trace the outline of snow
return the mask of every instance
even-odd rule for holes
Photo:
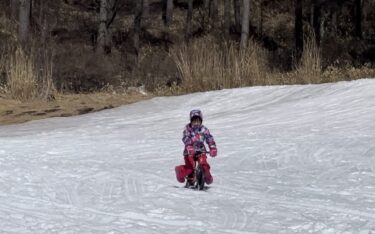
[[[333,233],[375,233],[375,80],[364,79],[357,81],[318,85],[255,87],[199,93],[175,97],[161,97],[110,110],[68,118],[56,118],[0,127],[0,233],[132,233]],[[209,158],[215,182],[206,191],[196,191],[183,188],[175,179],[174,167],[182,163],[182,130],[188,119],[188,112],[194,108],[200,108],[204,115],[204,123],[211,131],[217,143],[219,153],[216,158]]]

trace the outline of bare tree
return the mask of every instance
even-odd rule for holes
[[[299,58],[302,53],[303,47],[303,11],[302,0],[295,0],[295,40],[296,44],[297,58]]]
[[[355,12],[356,10],[355,19],[355,33],[358,38],[362,39],[363,35],[362,34],[362,26],[363,4],[363,0],[355,0]]]
[[[242,21],[241,40],[240,44],[241,50],[245,49],[247,46],[249,35],[249,23],[250,5],[250,0],[243,0],[243,6]]]
[[[205,9],[209,9],[210,3],[211,0],[203,0],[204,7]]]
[[[23,46],[26,42],[29,36],[30,19],[31,15],[31,0],[20,0],[19,19],[19,39],[22,45],[23,43]]]
[[[210,5],[209,14],[213,22],[213,26],[216,22],[218,17],[218,4],[217,0],[210,0]]]
[[[149,17],[150,11],[150,6],[149,8],[150,3],[149,0],[143,0],[143,18],[146,19]]]
[[[206,29],[211,28],[215,28],[215,27],[217,24],[219,12],[218,9],[218,1],[216,0],[203,0],[203,13],[202,15],[205,22],[210,26],[206,27],[206,25],[201,25]]]
[[[332,11],[332,20],[331,18],[332,24],[332,32],[336,35],[338,31],[337,29],[338,21],[337,23],[338,17],[338,13],[337,15],[338,8],[339,7],[335,6]]]
[[[186,33],[185,37],[188,42],[189,40],[191,35],[192,25],[193,8],[193,0],[188,0],[188,9],[187,16],[186,29]]]
[[[320,45],[321,35],[321,13],[320,2],[317,0],[313,0],[312,2],[311,11],[313,27],[317,45]]]
[[[108,51],[110,47],[108,38],[109,34],[107,26],[108,16],[108,0],[100,0],[100,8],[99,19],[100,21],[98,35],[98,42],[97,51],[100,53],[107,53],[110,51]]]
[[[140,39],[141,25],[143,9],[143,0],[136,0],[135,10],[134,21],[134,39],[133,37],[134,43],[134,47],[136,51],[137,56],[138,56],[140,47]]]
[[[169,47],[170,35],[169,29],[173,19],[173,11],[174,5],[173,0],[162,0],[163,2],[163,10],[162,17],[164,22],[164,26],[162,34],[163,36],[164,45],[167,51]]]
[[[169,27],[172,21],[173,17],[173,9],[174,7],[173,0],[163,0],[164,2],[163,13],[164,23],[166,27]]]
[[[226,39],[228,40],[230,35],[231,17],[231,7],[230,0],[224,0],[224,34]]]
[[[18,8],[19,0],[10,0],[11,13],[11,17],[14,19],[16,19],[18,14],[17,15],[18,10],[17,12]]]
[[[264,10],[264,0],[261,0],[259,5],[260,9],[260,13],[258,14],[260,14],[259,29],[259,33],[262,38],[263,36],[263,26]]]
[[[40,31],[40,41],[42,45],[46,45],[47,38],[48,32],[48,23],[46,15],[47,15],[48,2],[47,2],[40,0],[38,5],[37,6],[38,7],[39,15],[37,18],[34,18],[34,24],[35,22],[38,26]],[[35,6],[37,5],[36,4],[34,4]]]
[[[99,25],[98,35],[98,39],[97,52],[103,54],[103,53],[107,54],[111,52],[112,37],[112,33],[111,26],[117,14],[118,0],[100,0]]]
[[[240,32],[241,30],[241,0],[233,0],[234,15],[235,21],[235,28],[237,32]]]

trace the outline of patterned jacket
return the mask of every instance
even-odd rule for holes
[[[216,144],[213,137],[210,133],[209,129],[202,125],[200,127],[196,128],[192,128],[191,124],[190,123],[185,126],[185,128],[183,132],[183,136],[182,140],[185,146],[184,155],[187,155],[186,147],[189,145],[193,146],[195,150],[206,151],[206,146],[205,148],[204,142],[206,142],[210,149],[212,148],[216,148]]]

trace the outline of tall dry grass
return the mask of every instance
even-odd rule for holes
[[[47,100],[55,91],[52,79],[53,67],[52,55],[48,51],[48,50],[41,52],[45,54],[38,54],[37,50],[33,50],[29,53],[27,53],[20,47],[17,48],[10,51],[8,59],[2,62],[4,64],[6,73],[6,85],[5,90],[9,97],[16,100],[25,101],[30,101],[34,99],[38,99]]]
[[[5,93],[6,74],[6,65],[5,67],[6,62],[4,50],[3,52],[1,49],[0,54],[0,94],[3,93]]]
[[[240,51],[237,44],[231,43],[218,45],[214,39],[207,37],[195,40],[188,44],[183,44],[172,48],[170,53],[179,70],[182,81],[182,86],[185,92],[191,92],[211,90],[226,88],[230,88],[265,84],[267,75],[266,52],[256,43],[251,39],[245,51]]]
[[[57,92],[53,82],[53,50],[49,48],[40,49],[38,62],[36,63],[38,75],[38,83],[37,87],[38,93],[37,97],[43,100],[50,100],[50,97],[54,96]]]
[[[315,40],[313,34],[305,37],[304,41],[304,45],[302,55],[300,61],[297,63],[295,73],[296,71],[296,82],[299,83],[311,84],[312,83],[322,83],[321,57],[320,50]]]
[[[30,42],[27,46],[21,47],[17,38],[17,24],[4,13],[0,13],[0,33],[2,36],[2,44],[0,44],[0,91],[10,98],[22,101],[29,101],[35,99],[39,99],[46,100],[50,98],[56,90],[53,84],[53,61],[52,46],[46,42],[44,44],[37,40],[31,38]]]
[[[9,61],[8,73],[7,82],[7,90],[11,98],[23,101],[26,101],[32,99],[36,96],[37,92],[37,80],[36,73],[33,62],[33,57],[26,55],[24,51],[20,48],[17,48],[14,53],[10,56]]]

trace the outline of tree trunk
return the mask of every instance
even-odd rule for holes
[[[226,40],[229,40],[230,33],[231,19],[231,7],[230,0],[224,0],[224,33]]]
[[[321,12],[320,19],[320,43],[322,40],[322,38],[324,38],[326,32],[325,31],[326,14],[322,14]]]
[[[235,28],[237,33],[239,33],[241,30],[241,0],[233,0],[234,15],[235,19]]]
[[[135,12],[134,23],[134,46],[137,57],[138,57],[140,46],[140,38],[141,26],[141,22],[143,10],[143,0],[136,0]]]
[[[20,0],[19,19],[19,39],[22,45],[23,44],[24,45],[26,43],[29,36],[30,19],[31,15],[30,16],[31,6],[31,0]]]
[[[146,19],[149,17],[150,11],[149,4],[150,6],[149,2],[150,4],[149,0],[143,0],[143,18]]]
[[[260,7],[260,16],[259,29],[259,33],[261,38],[263,38],[263,21],[264,15],[263,4],[263,0],[261,0]]]
[[[211,0],[210,3],[210,5],[209,14],[212,20],[214,26],[217,21],[218,15],[218,4],[217,0]]]
[[[18,11],[18,6],[19,0],[10,0],[11,14],[11,18],[13,19],[17,19],[18,13],[17,15]]]
[[[173,4],[173,0],[164,0],[164,11],[163,13],[164,23],[166,27],[169,27],[172,21],[173,17],[173,10],[174,6]]]
[[[98,35],[98,42],[97,51],[101,54],[109,53],[110,51],[110,47],[108,37],[108,30],[107,26],[108,18],[108,13],[109,8],[108,4],[108,0],[100,0],[100,8],[99,19],[100,21]]]
[[[302,4],[302,0],[295,0],[295,39],[297,55],[297,59],[299,59],[302,53],[303,49],[303,15],[302,8],[303,10]]]
[[[211,0],[203,0],[204,7],[205,9],[209,9],[210,3]]]
[[[119,0],[108,0],[108,5],[109,3],[107,10],[107,28],[109,32],[109,36],[111,36],[111,25],[113,22],[117,14],[118,9],[120,2]]]
[[[332,13],[332,30],[335,36],[336,35],[337,35],[338,32],[337,27],[338,29],[337,24],[337,9],[335,9]]]
[[[355,19],[355,33],[358,38],[361,39],[363,38],[362,29],[362,20],[363,10],[362,12],[363,7],[363,5],[362,7],[363,1],[361,0],[355,0],[355,12],[356,10]]]
[[[314,32],[316,40],[316,44],[319,46],[320,45],[321,35],[321,13],[320,6],[316,3],[313,2],[312,10],[313,18],[313,24]]]
[[[42,45],[45,45],[47,38],[47,33],[48,27],[46,13],[48,7],[48,3],[44,2],[45,1],[40,1],[39,4],[39,14],[37,22],[38,26],[39,24],[40,32],[40,41]]]
[[[249,35],[249,23],[250,5],[250,0],[243,0],[243,6],[242,21],[241,40],[240,44],[241,50],[244,50],[247,46]]]
[[[312,1],[310,8],[310,17],[309,22],[311,27],[314,28],[314,8],[315,5]]]
[[[187,14],[186,31],[186,36],[185,34],[186,41],[189,41],[191,35],[192,25],[193,8],[193,0],[188,0],[188,10]]]

